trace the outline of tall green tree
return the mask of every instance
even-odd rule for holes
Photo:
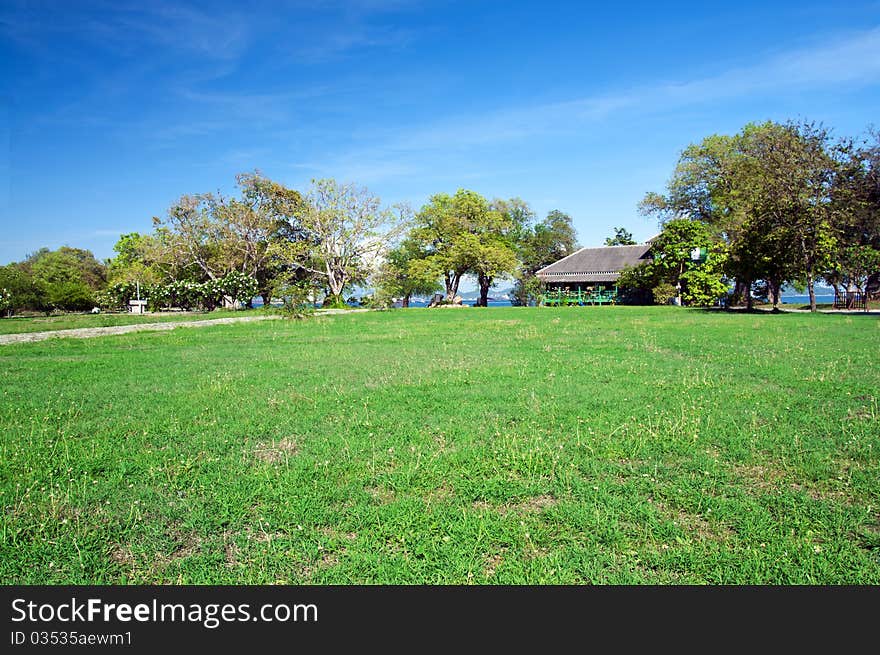
[[[812,311],[816,311],[815,282],[831,263],[837,243],[834,227],[831,193],[837,167],[829,146],[829,136],[826,128],[805,122],[799,124],[789,123],[778,129],[768,130],[761,139],[750,143],[746,155],[747,176],[740,181],[751,217],[756,217],[752,227],[764,234],[773,235],[784,245],[784,249],[777,248],[773,255],[787,273],[786,281],[806,284]]]
[[[416,295],[426,295],[434,293],[439,287],[437,276],[430,270],[413,264],[422,261],[426,254],[420,250],[419,244],[410,238],[406,238],[388,252],[387,256],[380,269],[376,279],[377,295],[388,303],[394,298],[400,298],[404,308],[409,307],[411,296]]]
[[[694,300],[699,304],[709,304],[710,300],[706,295],[718,291],[713,300],[722,294],[727,287],[721,283],[722,270],[716,267],[710,268],[706,265],[715,242],[711,230],[705,223],[688,219],[675,219],[667,221],[661,234],[654,239],[651,249],[652,260],[649,265],[654,272],[656,283],[662,281],[673,285],[686,304],[690,300]],[[719,284],[714,284],[709,278],[712,274]],[[698,280],[698,288],[695,284]]]
[[[514,274],[519,266],[517,243],[534,218],[534,212],[526,202],[519,198],[496,199],[491,202],[487,211],[481,215],[475,229],[477,240],[474,252],[471,272],[477,279],[479,295],[476,306],[487,307],[489,290],[497,278]]]
[[[859,142],[854,139],[843,139],[836,146],[838,167],[832,190],[833,220],[837,245],[830,265],[824,275],[824,280],[838,291],[880,291],[880,133],[875,132]]]
[[[348,286],[365,283],[369,276],[375,273],[382,258],[390,246],[404,231],[410,220],[408,207],[401,205],[390,207],[383,206],[379,198],[364,187],[340,183],[332,179],[314,180],[297,216],[298,223],[309,237],[302,240],[291,240],[278,244],[270,251],[278,254],[288,265],[311,273],[327,286],[326,306],[344,305],[343,292]]]
[[[302,216],[303,200],[298,192],[256,173],[242,173],[235,178],[240,194],[238,198],[228,198],[218,193],[184,195],[169,209],[164,219],[154,218],[155,265],[163,271],[168,280],[216,281],[232,272],[239,272],[255,279],[265,304],[270,303],[274,279],[289,265],[278,255],[284,244],[308,242],[309,235],[299,222]]]
[[[67,246],[63,246],[54,251],[44,248],[28,256],[21,265],[36,281],[48,284],[67,282],[76,282],[96,291],[107,285],[107,273],[106,266],[101,262],[97,260],[91,251]]]
[[[521,264],[513,289],[513,303],[525,306],[536,300],[541,291],[541,282],[534,274],[539,270],[573,253],[579,248],[572,217],[562,211],[554,209],[541,221],[536,224],[527,226],[520,234],[516,244]]]
[[[67,246],[63,246],[55,251],[44,248],[30,255],[18,265],[40,290],[42,298],[47,308],[71,311],[84,310],[93,307],[95,303],[95,293],[105,287],[107,282],[107,271],[105,265],[96,259],[91,251]]]
[[[829,267],[837,242],[834,227],[834,207],[830,197],[837,169],[826,130],[812,123],[767,123],[746,125],[740,133],[731,137],[714,135],[686,148],[679,160],[665,195],[647,194],[640,206],[643,212],[656,215],[664,222],[671,217],[685,216],[704,223],[730,247],[726,270],[737,279],[737,291],[745,295],[751,307],[750,286],[760,280],[765,280],[775,305],[779,300],[779,291],[785,282],[802,283],[809,289],[811,308],[815,311],[814,281]]]
[[[423,258],[411,264],[420,275],[427,277],[433,275],[443,281],[446,302],[452,302],[457,294],[462,277],[473,269],[480,242],[477,233],[485,222],[490,209],[488,201],[482,196],[474,191],[459,189],[453,196],[443,193],[433,195],[417,214],[411,236],[424,254]]]
[[[631,245],[636,245],[637,242],[633,239],[632,233],[622,227],[614,227],[614,236],[605,239],[605,246]]]
[[[114,284],[136,282],[142,285],[156,284],[162,282],[164,278],[162,270],[156,266],[158,244],[152,236],[134,232],[121,235],[119,239],[113,248],[117,255],[111,259],[108,265],[108,282]]]
[[[622,271],[617,283],[631,301],[644,302],[652,295],[655,302],[662,304],[677,298],[679,303],[687,305],[710,306],[727,293],[729,286],[725,273],[728,255],[726,246],[715,238],[709,228],[703,222],[686,219],[673,219],[666,222],[662,233],[655,238],[651,249],[652,259]]]

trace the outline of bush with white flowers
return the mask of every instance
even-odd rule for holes
[[[12,299],[10,294],[6,288],[0,288],[0,313],[7,312],[11,312],[12,306]]]
[[[252,277],[238,271],[233,271],[228,273],[217,281],[222,295],[230,298],[236,306],[240,303],[246,303],[252,299],[257,294],[258,288],[258,282]]]

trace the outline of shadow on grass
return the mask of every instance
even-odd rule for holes
[[[726,307],[688,308],[693,310],[707,312],[715,312],[727,314],[743,314],[751,316],[797,315],[811,314],[808,305],[804,307],[775,308],[771,307],[754,307],[750,309],[745,307]],[[841,316],[880,317],[880,309],[860,310],[835,310],[830,306],[825,307],[817,307],[815,314],[826,316]]]

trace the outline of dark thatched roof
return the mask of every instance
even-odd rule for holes
[[[568,256],[540,270],[535,274],[546,283],[567,282],[605,282],[617,280],[622,269],[627,266],[635,266],[649,259],[650,242],[628,246],[614,246],[583,248]]]

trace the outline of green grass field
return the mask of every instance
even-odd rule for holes
[[[0,319],[0,334],[14,334],[82,328],[90,328],[152,323],[191,321],[259,314],[270,310],[250,310],[246,313],[242,311],[218,309],[210,312],[191,312],[153,313],[141,315],[121,313],[81,314],[62,314],[46,316],[18,316]]]
[[[0,582],[11,583],[148,583],[715,584],[879,584],[880,578],[880,322],[876,316],[717,313],[673,307],[405,310],[14,345],[1,347]]]

